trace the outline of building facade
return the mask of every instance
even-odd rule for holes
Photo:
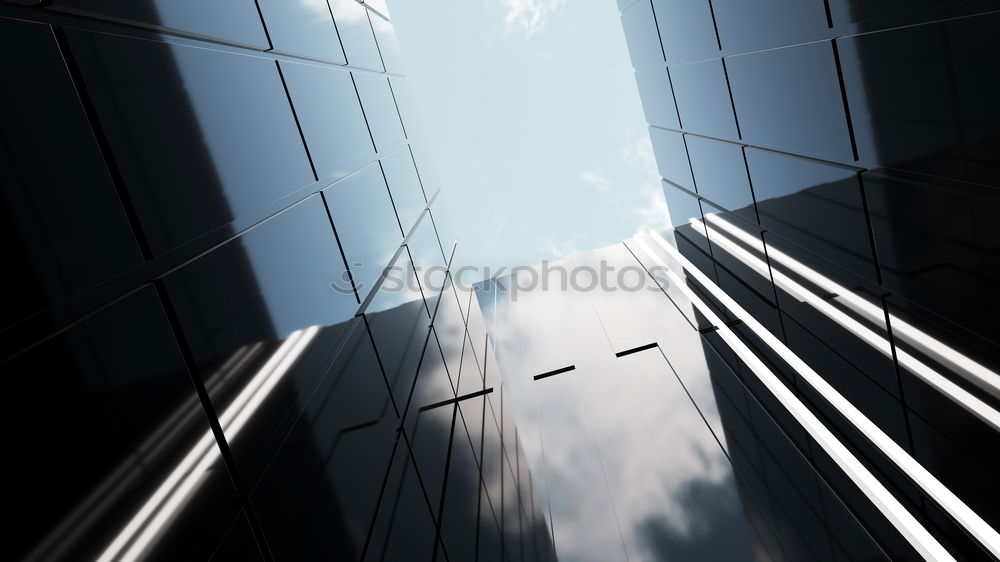
[[[5,256],[2,373],[9,386],[2,401],[11,488],[4,502],[15,524],[6,547],[10,559],[337,560],[545,560],[552,554],[544,519],[539,514],[477,301],[451,283],[447,267],[456,249],[434,186],[421,177],[412,117],[406,110],[404,70],[384,3],[338,0],[298,3],[270,0],[117,2],[63,0],[0,4],[3,204]]]
[[[640,260],[663,260],[688,272],[686,289],[712,307],[723,327],[699,315],[693,319],[707,345],[726,358],[799,449],[890,559],[933,558],[944,551],[961,560],[997,557],[999,514],[989,491],[995,481],[1000,427],[1000,341],[993,318],[998,310],[998,238],[992,223],[1000,208],[997,141],[1000,125],[996,104],[1000,83],[990,67],[1000,21],[989,2],[904,2],[707,0],[692,2],[624,0],[619,5],[673,229],[664,235],[673,252],[648,236],[639,242],[661,256],[635,250]],[[856,462],[900,504],[875,508],[883,499],[844,469],[759,374],[759,359],[832,434]],[[754,359],[741,356],[720,333],[729,332],[752,351]]]
[[[8,443],[10,558],[29,560],[557,560],[983,560],[1000,558],[1000,509],[994,498],[1000,447],[1000,337],[995,329],[998,239],[991,223],[1000,210],[998,78],[990,69],[1000,19],[987,1],[721,0],[618,0],[672,227],[567,259],[545,287],[546,264],[468,290],[452,280],[451,263],[461,250],[425,161],[387,6],[381,1],[18,0],[0,2],[0,76],[5,305],[0,316],[0,372],[9,384],[2,407]]]

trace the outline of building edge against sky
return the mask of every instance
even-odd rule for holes
[[[33,560],[122,559],[709,559],[814,560],[997,559],[999,510],[990,493],[998,476],[997,243],[997,77],[988,70],[998,17],[987,2],[935,2],[622,0],[618,2],[673,230],[642,232],[619,244],[575,255],[558,264],[592,272],[609,263],[637,274],[637,290],[527,291],[516,301],[501,280],[484,281],[474,293],[450,279],[458,246],[441,207],[449,196],[426,178],[396,41],[385,3],[157,0],[116,5],[96,0],[0,2],[3,188],[8,268],[0,368],[10,384],[3,407],[12,453],[12,558]]]
[[[1000,86],[988,69],[997,16],[985,2],[905,4],[849,2],[675,2],[639,0],[619,2],[673,230],[639,234],[620,245],[587,252],[478,286],[524,434],[529,458],[550,513],[557,553],[574,557],[601,549],[601,558],[719,557],[723,559],[996,559],[1000,553],[999,516],[989,491],[997,475],[998,385],[996,236],[991,224],[1000,204],[996,149],[1000,126],[992,100]],[[663,435],[664,406],[643,400],[652,391],[666,402],[683,391],[707,429],[691,418],[682,437]],[[652,285],[623,298],[621,281],[598,276],[610,266],[618,273],[641,264]],[[722,459],[704,474],[684,465],[688,455]],[[724,554],[709,548],[728,537],[734,549]],[[700,510],[689,500],[694,490],[703,495]],[[662,489],[655,482],[665,474],[672,484]],[[681,384],[675,388],[657,378],[664,376]],[[631,493],[641,481],[645,498]]]
[[[456,233],[444,231],[437,187],[423,180],[409,146],[413,136],[398,48],[384,7],[345,0],[297,4],[275,1],[110,3],[66,0],[30,7],[0,4],[4,116],[5,284],[3,375],[10,384],[3,406],[17,486],[6,502],[17,521],[8,549],[11,557],[34,560],[125,559],[552,559],[550,533],[538,508],[477,302],[449,281]],[[380,279],[390,265],[397,278]],[[436,280],[415,272],[439,271]]]

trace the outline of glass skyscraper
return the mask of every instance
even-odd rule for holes
[[[391,17],[385,0],[142,0],[0,1],[0,146],[5,266],[0,346],[10,527],[4,557],[17,560],[949,560],[1000,558],[998,474],[1000,386],[996,299],[1000,80],[991,69],[1000,23],[993,3],[981,1],[729,0],[618,0],[621,17],[672,227],[466,287],[451,264],[470,263],[444,208],[449,195],[430,179]]]
[[[2,5],[3,188],[6,271],[4,278],[4,420],[11,487],[4,503],[15,522],[4,557],[29,560],[476,559],[551,559],[552,549],[521,454],[478,303],[447,277],[455,240],[434,206],[437,188],[422,181],[414,154],[400,54],[384,6],[341,0],[295,3],[274,0],[115,2],[69,0],[33,9]]]

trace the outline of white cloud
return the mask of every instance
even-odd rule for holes
[[[645,204],[634,209],[634,213],[638,218],[637,233],[651,229],[656,230],[662,230],[670,228],[668,217],[668,208],[662,191],[656,184],[644,184],[640,191]]]
[[[580,177],[583,182],[594,190],[600,193],[605,193],[610,192],[612,187],[610,179],[603,173],[596,171],[585,171],[580,174]]]
[[[582,251],[578,246],[584,237],[581,232],[569,237],[551,236],[543,236],[540,250],[545,259],[551,260],[560,259],[576,254]]]
[[[633,130],[626,132],[626,141],[620,151],[619,155],[622,161],[626,164],[634,167],[643,172],[647,172],[658,175],[654,155],[652,149],[650,138],[648,134],[638,133]]]
[[[641,206],[632,209],[632,213],[638,219],[637,232],[641,232],[649,229],[660,230],[670,228],[667,204],[661,188],[660,177],[656,164],[649,136],[635,131],[628,131],[626,141],[620,151],[619,156],[624,163],[635,168],[641,173],[643,178],[640,190],[643,202]]]
[[[505,10],[504,21],[507,28],[520,27],[530,37],[541,31],[547,24],[550,18],[554,14],[565,4],[566,0],[503,0]]]
[[[333,0],[331,7],[334,17],[338,24],[355,24],[362,21],[366,16],[366,8],[354,0]],[[320,6],[326,9],[326,3],[321,0],[302,0],[302,4],[310,8],[320,9]]]

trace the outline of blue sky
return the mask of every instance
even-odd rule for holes
[[[487,266],[530,265],[624,240],[641,228],[662,226],[666,212],[616,4],[614,0],[389,0],[388,5],[406,64],[411,108],[419,118],[418,161],[426,182],[440,187],[459,238],[458,265]]]

